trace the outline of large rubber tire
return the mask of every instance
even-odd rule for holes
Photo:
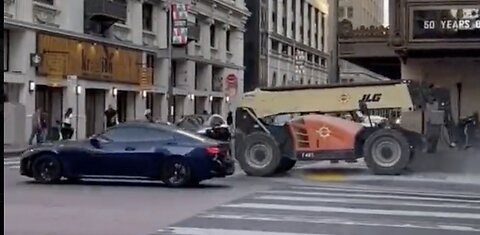
[[[390,129],[380,129],[371,134],[364,143],[363,150],[365,161],[367,165],[374,174],[381,175],[397,175],[402,173],[409,164],[411,156],[411,149],[408,141],[401,132]]]
[[[32,164],[32,174],[34,179],[38,182],[45,184],[51,184],[60,182],[62,175],[62,167],[61,163],[54,155],[50,154],[46,154],[41,156],[40,156],[35,159]]]
[[[260,177],[270,176],[274,174],[280,165],[282,157],[277,143],[273,137],[266,133],[262,132],[253,132],[245,137],[244,145],[244,149],[239,152],[237,160],[238,160],[241,167],[246,173],[247,175],[254,176],[262,176]]]
[[[240,129],[236,129],[238,130],[235,130],[234,138],[234,142],[235,154],[238,155],[234,157],[238,160],[237,156],[242,153],[245,147],[245,140],[246,134],[242,131]]]
[[[284,157],[282,157],[281,162],[279,166],[276,171],[276,173],[282,173],[286,172],[290,170],[295,166],[296,162],[296,160],[294,160]]]
[[[162,180],[168,187],[176,188],[183,187],[190,185],[193,181],[190,167],[187,162],[181,159],[170,159],[164,166],[162,171],[163,175]]]

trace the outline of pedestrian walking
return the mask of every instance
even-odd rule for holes
[[[108,109],[106,110],[104,114],[105,114],[106,122],[106,127],[109,128],[115,126],[118,122],[117,115],[117,111],[110,105],[108,105]]]
[[[64,118],[62,124],[61,131],[63,139],[71,139],[73,135],[74,130],[72,126],[73,110],[72,108],[68,108],[65,114],[64,113]]]
[[[47,138],[48,132],[48,124],[47,120],[48,118],[48,114],[44,112],[40,115],[40,128],[39,139],[37,136],[37,143],[39,143],[40,144],[45,142]]]
[[[42,110],[41,108],[37,108],[35,112],[32,116],[32,127],[30,136],[28,144],[31,145],[33,144],[33,139],[36,138],[37,142],[38,143],[41,137],[40,138],[41,130],[41,118]]]

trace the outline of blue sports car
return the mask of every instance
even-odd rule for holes
[[[201,181],[217,177],[223,177],[234,174],[234,162],[230,155],[230,147],[228,143],[221,142],[169,125],[144,122],[131,122],[118,125],[107,130],[86,140],[72,141],[44,144],[32,148],[23,153],[20,169],[20,174],[32,178],[41,183],[55,183],[60,181],[62,177],[68,180],[76,180],[82,178],[122,178],[129,179],[134,178],[156,180],[162,180],[167,186],[176,187],[197,184]]]

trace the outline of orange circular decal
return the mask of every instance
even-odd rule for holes
[[[320,128],[316,131],[318,135],[322,138],[326,138],[330,136],[331,132],[329,128],[327,127],[322,127]]]

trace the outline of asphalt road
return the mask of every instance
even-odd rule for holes
[[[5,234],[12,235],[82,235],[105,234],[126,235],[147,234],[173,223],[215,206],[260,190],[267,189],[273,183],[239,175],[224,179],[208,181],[200,188],[180,189],[172,189],[164,187],[161,183],[141,182],[121,182],[89,181],[76,184],[42,185],[34,183],[29,179],[19,175],[17,160],[11,158],[4,161],[5,167],[4,183],[5,187]]]
[[[187,189],[171,189],[163,187],[161,183],[119,182],[85,182],[77,184],[43,185],[32,183],[29,179],[19,176],[15,159],[5,160],[5,234],[12,235],[36,234],[41,235],[139,234],[190,235],[299,235],[318,234],[341,235],[404,234],[435,235],[452,234],[467,235],[480,233],[480,193],[479,186],[474,190],[468,185],[449,189],[440,181],[441,187],[433,187],[432,182],[398,181],[396,177],[378,179],[356,165],[333,165],[328,166],[344,174],[363,175],[367,179],[362,181],[349,181],[328,171],[320,178],[307,180],[304,175],[323,166],[302,166],[307,169],[296,169],[289,174],[272,178],[260,178],[246,177],[241,173],[229,178],[209,181],[202,187]]]

